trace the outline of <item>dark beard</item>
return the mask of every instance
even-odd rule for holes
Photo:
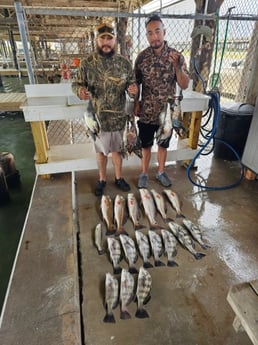
[[[114,56],[115,52],[115,50],[113,49],[109,52],[107,53],[103,52],[103,50],[101,48],[97,47],[97,51],[100,55],[104,57],[109,58],[113,56]]]

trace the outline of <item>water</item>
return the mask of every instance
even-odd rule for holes
[[[0,113],[0,152],[8,151],[14,155],[16,167],[20,174],[20,186],[13,188],[9,187],[10,201],[0,206],[0,284],[0,310],[1,310],[5,295],[18,244],[28,208],[35,178],[34,154],[35,150],[31,131],[30,124],[25,122],[22,112],[16,113]],[[28,83],[28,79],[24,78],[20,79],[11,77],[7,78],[2,78],[4,86],[0,92],[24,92],[24,83]]]

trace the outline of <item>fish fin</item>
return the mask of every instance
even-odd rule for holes
[[[178,266],[178,265],[175,261],[171,260],[168,260],[167,265],[167,266],[172,267]]]
[[[135,314],[135,317],[140,318],[149,318],[149,316],[146,310],[142,308],[138,309],[140,308],[138,308]]]
[[[138,271],[134,266],[130,266],[132,267],[129,267],[129,271],[128,269],[129,273],[134,274],[134,273],[138,273]]]
[[[107,230],[106,232],[106,236],[110,236],[115,234],[116,232],[116,230]]]
[[[113,273],[116,274],[120,274],[122,270],[122,268],[120,267],[114,267],[113,269]]]
[[[123,310],[123,312],[121,309],[120,315],[120,319],[124,320],[129,319],[131,319],[131,315],[130,314],[127,310]]]
[[[98,248],[98,254],[101,255],[105,254],[105,250],[103,249],[99,250]]]
[[[143,267],[146,268],[152,268],[153,266],[149,261],[146,261],[143,263]]]
[[[165,265],[162,261],[158,260],[155,260],[154,264],[156,268],[157,267],[165,266]]]
[[[115,322],[115,318],[113,314],[114,313],[109,314],[107,313],[104,318],[103,321],[107,323],[115,323],[116,321]]]
[[[205,254],[200,252],[196,252],[194,255],[195,259],[198,260],[199,260],[205,256],[207,255]]]

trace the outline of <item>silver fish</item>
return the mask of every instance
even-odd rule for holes
[[[168,218],[166,213],[167,211],[165,203],[164,197],[154,189],[151,189],[151,192],[153,196],[156,206],[157,209],[160,214],[165,222],[171,221],[173,219]]]
[[[194,244],[192,239],[186,230],[180,225],[174,222],[169,222],[168,225],[172,232],[183,246],[194,256],[197,261],[206,255],[203,253],[197,252],[194,248]]]
[[[169,231],[165,229],[161,229],[161,233],[163,240],[164,245],[166,254],[168,259],[167,266],[173,267],[174,266],[178,266],[178,265],[173,259],[173,258],[177,253],[177,248],[176,250],[177,242],[177,241],[174,235]]]
[[[123,224],[124,226],[125,214],[125,198],[121,195],[116,195],[114,205],[114,216],[117,229],[116,231],[116,235],[124,234],[128,234],[127,233],[124,229]]]
[[[94,141],[96,140],[96,137],[98,137],[100,132],[100,123],[96,114],[95,113],[91,100],[88,100],[86,110],[84,114],[85,125],[86,127],[86,132],[87,136],[91,136]]]
[[[128,193],[127,198],[127,203],[128,207],[129,215],[132,221],[134,226],[134,230],[138,230],[144,227],[139,221],[141,216],[139,206],[136,198],[134,194],[132,193]]]
[[[163,251],[163,247],[161,237],[159,234],[151,230],[149,230],[148,233],[150,240],[152,251],[154,258],[154,265],[158,267],[159,266],[164,266],[165,264],[159,260],[159,257],[162,255]]]
[[[135,122],[132,120],[127,120],[123,134],[123,139],[120,151],[123,158],[128,158],[129,155],[135,154],[140,158],[142,158],[142,155],[141,142],[137,132],[137,128]]]
[[[101,223],[98,223],[95,228],[95,232],[94,236],[95,240],[95,245],[98,251],[98,254],[101,255],[105,253],[105,251],[103,247],[103,240],[102,231],[102,227]]]
[[[127,269],[122,269],[120,285],[120,308],[121,306],[120,314],[120,318],[123,319],[127,319],[131,318],[131,316],[127,308],[127,307],[131,302],[133,300],[134,294],[134,278],[131,273],[126,270]]]
[[[149,221],[151,229],[155,229],[159,228],[157,221],[155,218],[156,214],[156,210],[154,201],[152,196],[148,189],[144,188],[140,188],[142,189],[139,189],[142,202],[145,213]]]
[[[111,235],[115,233],[115,228],[113,222],[113,203],[111,198],[109,195],[105,195],[103,194],[101,198],[101,208],[102,216],[106,224],[107,228],[106,236]]]
[[[119,238],[120,238],[121,243],[129,266],[129,272],[132,273],[138,273],[138,271],[135,266],[134,264],[135,264],[138,258],[137,251],[136,249],[134,240],[128,236],[123,234],[121,234]]]
[[[147,303],[150,299],[151,298],[152,278],[150,274],[145,268],[141,267],[140,266],[137,282],[137,288],[136,292],[137,302],[137,310],[135,316],[138,318],[148,318],[149,316],[147,312],[144,308],[143,305]]]
[[[164,192],[166,195],[172,206],[176,211],[176,217],[186,217],[182,214],[181,207],[181,203],[179,199],[178,194],[170,189],[165,189]]]
[[[139,250],[140,253],[143,259],[143,267],[146,268],[150,268],[154,266],[149,262],[149,259],[151,255],[151,250],[148,238],[148,236],[147,236],[140,231],[136,231],[135,235],[136,237],[137,243]]]
[[[172,134],[172,129],[173,131],[172,124],[171,111],[169,102],[167,102],[166,106],[165,106],[163,111],[160,113],[159,122],[160,124],[158,130],[157,129],[156,140],[158,145],[164,144],[168,142],[169,141]]]
[[[184,225],[189,231],[193,237],[201,246],[204,249],[210,248],[210,246],[209,245],[204,243],[203,240],[202,236],[201,229],[191,221],[188,219],[183,219],[183,223]]]
[[[108,237],[107,240],[110,257],[111,260],[113,265],[114,274],[118,274],[121,273],[121,268],[119,265],[119,264],[121,260],[121,246],[119,240],[116,239],[111,237]]]
[[[115,318],[113,312],[113,308],[114,310],[117,306],[119,302],[119,285],[118,281],[112,274],[108,273],[106,273],[105,282],[105,299],[106,313],[104,318],[103,321],[109,323],[115,323]]]

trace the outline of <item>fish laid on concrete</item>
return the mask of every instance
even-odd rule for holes
[[[101,223],[98,223],[95,228],[95,232],[94,237],[95,245],[98,251],[99,256],[100,255],[103,255],[105,252],[105,250],[103,246],[103,242],[102,227]]]
[[[177,241],[174,235],[169,231],[165,229],[161,229],[161,233],[163,240],[164,245],[166,254],[168,259],[167,266],[173,267],[174,266],[178,266],[178,265],[173,259],[173,258],[177,253],[177,248],[176,250],[177,242]]]
[[[160,214],[165,222],[171,221],[173,219],[168,218],[166,213],[167,211],[165,201],[163,196],[154,189],[151,189],[151,192],[153,196],[155,203],[157,209]]]
[[[152,279],[151,275],[150,274],[145,268],[141,267],[140,266],[137,282],[136,299],[137,297],[137,310],[135,316],[138,318],[147,318],[150,316],[149,315],[142,305],[146,304],[149,301],[151,297]]]
[[[125,198],[121,195],[116,195],[114,203],[114,215],[116,226],[116,235],[125,234],[127,234],[127,232],[125,231],[123,226],[125,222]]]
[[[120,285],[120,318],[123,319],[130,319],[131,317],[127,307],[132,301],[134,297],[134,278],[131,273],[126,270],[127,269],[122,269]]]
[[[96,138],[97,136],[98,138],[100,131],[100,123],[96,114],[95,113],[91,100],[90,99],[87,103],[86,112],[84,113],[84,117],[86,129],[86,133],[88,137],[89,135],[95,142]]]
[[[186,217],[182,214],[181,207],[181,203],[179,199],[178,194],[170,189],[165,189],[164,192],[170,202],[172,206],[176,211],[176,217]]]
[[[146,268],[150,268],[154,266],[149,262],[149,259],[151,255],[151,249],[148,237],[143,233],[140,231],[136,231],[135,235],[136,237],[137,243],[139,250],[140,253],[143,259],[143,267]]]
[[[142,202],[145,213],[149,221],[151,230],[152,229],[156,229],[160,227],[159,226],[156,219],[155,220],[156,213],[156,209],[154,201],[152,196],[148,189],[144,188],[140,188],[142,189],[139,189]]]
[[[127,203],[128,207],[129,215],[132,221],[134,226],[134,230],[138,230],[144,227],[139,221],[140,221],[141,215],[138,203],[136,198],[134,194],[132,193],[128,193],[127,198]]]
[[[109,252],[111,261],[113,265],[113,271],[114,274],[118,274],[121,273],[121,268],[119,265],[119,264],[121,260],[121,246],[119,240],[112,237],[108,237],[107,239],[108,247]]]
[[[134,240],[128,236],[123,234],[121,234],[120,237],[119,237],[124,251],[126,259],[127,259],[129,267],[129,272],[132,273],[138,273],[138,271],[135,266],[135,264],[138,258],[138,256]]]
[[[174,222],[169,222],[168,224],[172,232],[183,246],[194,256],[197,261],[206,255],[203,253],[197,252],[194,248],[194,244],[192,239],[187,231],[180,225]]]
[[[162,112],[160,114],[159,121],[159,125],[160,123],[158,130],[157,129],[156,140],[158,145],[162,145],[167,144],[171,137],[173,128],[172,127],[172,122],[171,113],[170,104],[171,103],[167,102],[166,106]]]
[[[115,233],[115,228],[113,222],[113,203],[111,198],[109,195],[105,195],[103,194],[101,198],[101,208],[102,216],[106,224],[107,228],[106,236],[111,235]]]
[[[201,246],[204,249],[210,248],[210,246],[209,245],[204,243],[203,241],[201,229],[198,226],[188,219],[184,219],[183,222],[184,225],[189,231],[193,237]]]
[[[109,323],[115,323],[115,318],[113,312],[113,308],[114,310],[117,306],[119,302],[119,285],[118,281],[112,274],[108,273],[106,273],[105,282],[105,301],[106,313],[104,318],[103,321]]]
[[[149,230],[148,233],[150,240],[152,251],[154,258],[154,265],[158,267],[159,266],[165,266],[165,264],[159,260],[159,258],[162,254],[163,252],[163,248],[161,236],[157,233],[151,230]]]

